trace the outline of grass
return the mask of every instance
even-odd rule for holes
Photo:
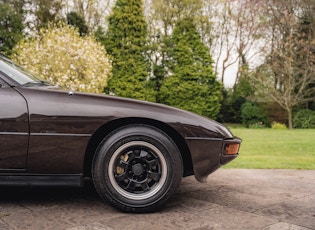
[[[224,167],[227,168],[276,169],[304,169],[315,170],[315,130],[313,129],[288,130],[270,129],[255,129],[233,128],[231,130],[233,134],[241,138],[243,141],[241,145],[239,157]]]

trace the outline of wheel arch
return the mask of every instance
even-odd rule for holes
[[[173,128],[167,124],[156,120],[145,118],[120,118],[122,119],[117,119],[109,122],[100,127],[92,136],[88,144],[85,155],[84,162],[84,166],[83,173],[85,177],[91,177],[91,170],[93,158],[95,153],[98,146],[101,142],[108,134],[117,129],[128,125],[137,124],[148,125],[156,128],[162,131],[168,135],[175,143],[179,150],[183,161],[183,165],[184,171],[183,176],[193,175],[193,167],[191,155],[190,151],[183,137]]]

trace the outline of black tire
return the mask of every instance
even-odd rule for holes
[[[109,201],[111,205],[125,212],[134,212],[139,213],[156,211],[170,198],[177,189],[180,183],[183,173],[183,165],[180,153],[177,147],[170,137],[163,132],[153,127],[145,125],[130,125],[117,130],[106,137],[98,147],[93,162],[92,171],[92,175],[95,187],[101,198]]]

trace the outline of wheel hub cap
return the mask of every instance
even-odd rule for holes
[[[144,171],[143,166],[139,163],[136,164],[132,166],[132,170],[133,174],[137,176],[141,175]]]
[[[159,191],[163,186],[167,178],[167,164],[162,153],[158,148],[151,144],[143,141],[131,141],[119,147],[114,153],[109,163],[108,172],[110,180],[115,190],[120,194],[129,199],[138,200],[144,200],[159,192]]]

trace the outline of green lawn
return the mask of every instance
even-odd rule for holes
[[[241,138],[243,141],[241,145],[239,157],[224,167],[227,168],[246,168],[271,169],[269,168],[278,169],[315,169],[315,129],[286,130],[270,129],[252,129],[232,128],[231,130],[233,134]]]

